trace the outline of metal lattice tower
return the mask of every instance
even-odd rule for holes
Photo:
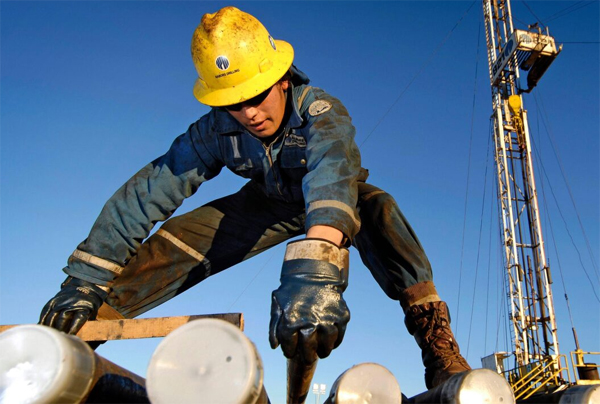
[[[551,286],[552,280],[545,253],[533,167],[527,113],[523,108],[521,92],[530,92],[558,52],[551,37],[533,32],[514,30],[509,0],[483,0],[488,58],[492,95],[493,114],[491,118],[495,148],[495,160],[498,185],[499,212],[507,282],[509,307],[512,324],[511,333],[513,338],[516,366],[523,366],[550,356],[555,358],[559,353],[554,307]],[[530,71],[527,77],[527,89],[523,90],[520,86],[519,68]]]

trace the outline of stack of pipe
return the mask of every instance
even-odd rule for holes
[[[109,403],[125,402],[134,403],[148,403],[144,379],[133,373],[120,367],[95,353],[86,342],[77,337],[65,334],[49,327],[38,325],[24,325],[9,329],[0,334],[0,351],[2,355],[0,362],[0,402],[4,404],[13,403],[94,403],[98,402]]]

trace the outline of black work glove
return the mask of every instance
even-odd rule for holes
[[[86,281],[75,278],[69,276],[61,286],[61,290],[46,304],[42,310],[40,317],[39,324],[49,326],[69,334],[76,334],[81,328],[87,320],[96,318],[99,309],[108,295],[106,291],[101,289],[99,286]]]
[[[348,251],[328,241],[317,239],[307,239],[289,243],[287,248],[280,279],[281,283],[280,287],[272,293],[272,303],[269,338],[271,347],[275,349],[280,343],[284,354],[288,358],[292,358],[297,354],[307,363],[312,363],[319,358],[326,358],[342,341],[346,327],[350,319],[350,313],[342,294],[347,285]]]

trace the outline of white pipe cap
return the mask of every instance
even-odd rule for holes
[[[41,325],[25,325],[12,328],[0,334],[0,350],[2,354],[0,358],[0,403],[6,404],[27,403],[79,403],[86,395],[91,385],[95,366],[94,353],[88,345],[78,338]]]
[[[375,363],[364,363],[354,366],[346,371],[336,379],[331,391],[329,400],[333,403],[338,404],[366,404],[371,403],[376,404],[380,403],[399,404],[402,402],[402,396],[399,384],[394,376],[387,368]]]
[[[441,389],[441,402],[451,402],[459,404],[484,403],[500,403],[509,404],[515,402],[514,394],[506,379],[501,375],[489,369],[476,369],[453,375],[444,384],[440,385]]]
[[[178,328],[164,338],[155,351],[148,366],[146,385],[149,399],[154,404],[189,403],[205,403],[254,404],[261,393],[263,381],[263,369],[260,357],[253,343],[235,326],[222,320],[214,319],[203,319],[190,322]]]

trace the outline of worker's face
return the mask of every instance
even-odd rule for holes
[[[285,114],[286,102],[286,93],[289,87],[289,81],[285,80],[277,83],[270,89],[255,97],[242,103],[225,107],[230,114],[253,134],[258,137],[267,137],[276,134],[281,125]]]

